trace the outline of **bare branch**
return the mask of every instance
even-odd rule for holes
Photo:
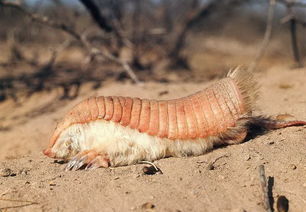
[[[81,43],[87,50],[91,55],[94,52],[103,56],[111,61],[117,63],[115,64],[121,65],[130,77],[136,84],[140,84],[140,82],[138,78],[132,69],[127,62],[121,60],[110,53],[105,48],[103,51],[99,49],[94,47],[88,42],[84,36],[82,36],[78,33],[72,28],[62,23],[57,23],[48,18],[49,17],[38,15],[40,14],[32,13],[24,9],[20,4],[12,2],[0,1],[0,5],[17,9],[27,15],[31,20],[44,25],[57,29],[61,30],[65,32],[69,35],[71,36]]]
[[[250,65],[248,68],[249,73],[250,72],[253,72],[256,67],[263,56],[271,38],[272,34],[273,21],[275,6],[275,0],[270,0],[269,3],[269,7],[268,11],[266,28],[263,40],[260,48],[256,55],[254,60]]]
[[[118,64],[119,65],[121,65],[133,81],[137,84],[141,84],[141,83],[134,72],[131,68],[127,62],[123,61],[109,53],[110,52],[105,51],[101,51],[97,49],[96,48],[96,52],[106,58]]]
[[[131,43],[128,39],[124,37],[120,26],[120,23],[118,23],[118,20],[113,20],[112,22],[108,21],[106,17],[104,16],[103,15],[94,1],[90,0],[79,0],[84,6],[87,10],[93,19],[99,26],[102,30],[108,33],[114,33],[115,37],[116,36],[119,47],[123,46],[123,44],[127,46],[131,45]]]
[[[295,16],[292,14],[287,14],[286,16],[282,18],[280,22],[283,24],[284,24],[291,21],[293,19],[295,19],[296,23],[300,24],[301,26],[306,27],[306,21],[299,19]]]
[[[297,23],[295,19],[291,19],[290,22],[290,26],[291,40],[293,55],[298,67],[303,67],[300,57],[298,45],[297,39],[296,26]]]
[[[68,26],[62,23],[57,23],[49,19],[48,17],[44,16],[40,16],[39,14],[33,13],[30,12],[24,9],[19,3],[15,2],[0,1],[0,5],[7,7],[10,7],[16,9],[20,11],[29,17],[31,20],[50,27],[64,31],[75,38],[75,39],[80,40],[80,38],[79,34],[75,32],[75,30]]]
[[[87,40],[85,36],[81,36],[81,38],[80,42],[89,50],[91,54],[100,55],[101,55],[107,59],[116,63],[117,64],[122,66],[129,76],[136,84],[140,85],[141,83],[137,76],[128,63],[122,60],[121,60],[110,53],[105,48],[103,51],[99,49],[92,46]]]
[[[303,65],[300,56],[298,44],[297,35],[297,24],[300,24],[305,27],[306,26],[306,22],[299,19],[294,15],[293,9],[292,7],[297,5],[294,4],[292,4],[296,2],[280,1],[282,2],[286,5],[287,9],[287,15],[283,18],[281,19],[281,23],[284,23],[289,22],[289,26],[291,38],[291,43],[293,54],[294,59],[298,68],[303,67]]]
[[[101,14],[99,9],[98,8],[92,0],[79,0],[85,7],[90,13],[90,14],[94,20],[99,26],[100,28],[106,32],[112,32],[114,31],[113,27],[109,24],[106,18]]]
[[[185,44],[185,41],[187,33],[197,22],[203,18],[208,16],[217,6],[220,3],[217,1],[211,1],[211,2],[204,6],[200,9],[197,11],[191,11],[191,13],[188,18],[185,22],[180,32],[178,33],[177,38],[172,49],[170,50],[169,55],[169,56],[173,58],[177,58],[178,57],[181,50]]]
[[[66,40],[56,48],[52,48],[50,49],[51,51],[51,56],[48,63],[47,62],[47,66],[52,67],[54,64],[59,54],[70,45],[72,41],[68,39]]]
[[[197,4],[197,1],[193,2],[194,6],[191,8],[193,8],[189,13],[179,33],[177,34],[176,39],[173,46],[170,51],[169,56],[173,58],[178,58],[181,50],[183,49],[187,35],[190,29],[200,22],[200,21],[209,16],[221,7],[227,6],[231,4],[232,5],[240,4],[244,2],[240,0],[235,0],[223,1],[211,0],[213,1],[208,1],[206,4],[199,8]]]

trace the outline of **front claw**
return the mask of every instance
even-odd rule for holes
[[[100,156],[98,156],[88,163],[86,167],[85,166],[85,170],[87,170],[91,169],[91,170],[101,167],[108,168],[110,164],[110,161],[108,157],[99,155]]]
[[[87,150],[79,153],[70,160],[65,168],[65,171],[69,171],[70,170],[75,171],[85,166],[86,165],[85,171],[86,170],[91,169],[95,169],[101,167],[107,168],[110,164],[110,161],[107,155],[105,154],[100,154],[93,150]]]

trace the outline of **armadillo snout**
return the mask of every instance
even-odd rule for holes
[[[48,148],[44,150],[43,153],[45,155],[49,157],[54,158],[55,156],[55,152],[54,154],[51,150],[51,148]]]

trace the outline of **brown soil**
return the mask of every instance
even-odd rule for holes
[[[306,127],[294,127],[272,131],[241,144],[220,148],[199,157],[179,158],[167,158],[154,162],[162,170],[163,174],[149,175],[144,175],[142,170],[145,165],[140,164],[130,166],[87,171],[83,170],[66,172],[62,169],[66,166],[42,155],[41,150],[45,147],[58,119],[62,117],[69,108],[85,97],[93,95],[118,95],[165,99],[183,96],[192,93],[205,86],[203,83],[148,83],[141,88],[128,83],[108,82],[100,89],[92,91],[84,85],[80,96],[74,101],[57,101],[58,91],[35,94],[18,105],[9,100],[0,104],[0,171],[0,211],[174,211],[231,211],[235,212],[250,211],[265,211],[263,207],[262,194],[258,175],[258,166],[264,164],[274,200],[274,209],[278,196],[283,195],[289,200],[290,211],[301,212],[306,210]],[[289,113],[302,120],[306,120],[306,69],[292,70],[276,67],[265,73],[255,74],[261,85],[261,97],[258,103],[257,114],[270,114]]]

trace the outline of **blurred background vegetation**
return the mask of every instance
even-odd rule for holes
[[[146,0],[40,0],[8,1],[0,0],[0,100],[13,99],[17,102],[20,97],[28,96],[40,91],[61,90],[59,98],[68,99],[78,96],[80,87],[86,83],[91,85],[91,89],[99,88],[105,81],[130,81],[137,84],[152,81],[168,82],[187,81],[200,82],[223,76],[229,69],[240,65],[248,67],[253,63],[252,70],[261,71],[273,66],[287,66],[291,68],[302,67],[306,51],[306,1],[290,0]],[[272,18],[268,21],[269,14]]]

